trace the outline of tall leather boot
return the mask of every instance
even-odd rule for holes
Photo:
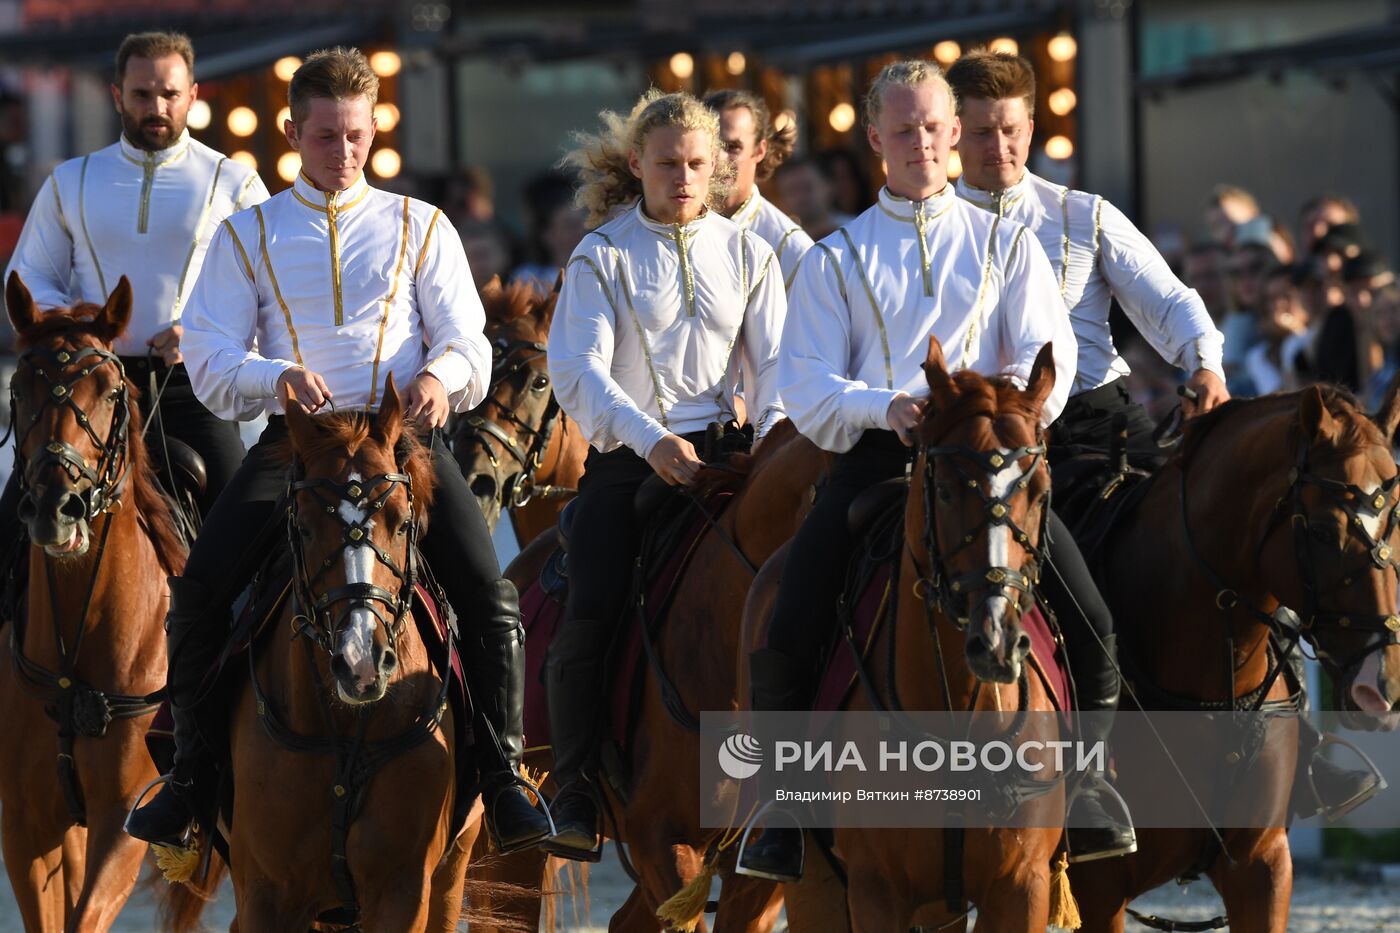
[[[516,587],[507,579],[497,579],[478,590],[473,603],[473,636],[467,636],[464,664],[470,692],[479,719],[488,727],[478,736],[473,749],[480,774],[487,825],[498,852],[504,853],[538,843],[550,835],[548,817],[530,804],[518,768],[523,751],[524,639]]]
[[[1103,771],[1091,771],[1084,774],[1071,794],[1069,802],[1067,841],[1070,862],[1088,861],[1133,853],[1137,848],[1135,834],[1126,804],[1114,789]],[[1107,741],[1112,724],[1112,715],[1118,705],[1121,681],[1113,662],[1116,657],[1116,635],[1104,636],[1102,649],[1087,631],[1079,636],[1090,643],[1080,645],[1072,658],[1079,703],[1080,739],[1090,745]]]
[[[149,843],[173,846],[182,846],[197,809],[196,783],[207,779],[212,768],[211,755],[200,734],[194,713],[204,681],[222,648],[221,627],[212,623],[214,591],[196,580],[173,576],[169,578],[170,604],[165,623],[168,659],[167,687],[176,749],[172,770],[155,798],[129,814],[123,829],[131,836]]]
[[[553,854],[578,860],[595,860],[599,851],[598,789],[592,784],[596,768],[606,681],[606,658],[615,627],[599,620],[567,619],[555,635],[549,649],[546,670],[547,696],[555,781],[560,790],[551,807],[556,833],[544,847]]]
[[[1289,655],[1289,662],[1301,690],[1299,725],[1299,748],[1290,810],[1302,820],[1321,813],[1330,821],[1335,821],[1368,801],[1387,786],[1383,777],[1370,770],[1346,769],[1334,763],[1322,753],[1324,743],[1322,734],[1305,714],[1310,708],[1306,686],[1306,675],[1301,654],[1297,649]]]
[[[758,837],[747,842],[739,855],[735,870],[740,874],[782,883],[800,882],[804,865],[804,835],[796,815],[786,808],[770,804],[760,815],[774,821],[774,825],[766,826]],[[810,709],[815,688],[815,673],[812,665],[767,647],[750,652],[749,659],[752,688],[752,708],[755,712],[772,711],[801,711]],[[774,748],[773,736],[757,736],[764,749]]]

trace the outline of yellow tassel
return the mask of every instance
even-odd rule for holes
[[[200,859],[199,843],[197,838],[192,838],[189,847],[170,846],[158,844],[151,844],[156,856],[156,864],[167,882],[173,884],[187,883],[193,878]]]
[[[1049,900],[1050,908],[1049,925],[1073,931],[1080,929],[1082,922],[1078,904],[1072,892],[1068,872],[1068,855],[1062,851],[1053,865],[1053,872],[1050,885]]]
[[[693,933],[702,916],[708,900],[712,881],[717,871],[715,861],[707,860],[695,878],[658,908],[656,915],[667,928],[685,933]]]
[[[521,775],[524,780],[534,787],[541,786],[548,777],[550,773],[549,771],[542,771],[537,774],[527,766],[522,765],[520,768]],[[532,806],[538,806],[538,798],[535,792],[531,788],[526,788],[525,792]]]

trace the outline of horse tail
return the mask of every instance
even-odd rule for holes
[[[590,909],[588,881],[589,863],[550,856],[546,861],[545,878],[550,882],[544,892],[542,929],[550,933],[554,933],[557,927],[564,930],[565,924],[559,915],[559,906],[554,895],[566,893],[572,906],[574,927],[588,924]],[[559,879],[562,873],[565,887],[559,889],[553,882]],[[582,900],[582,914],[578,907]]]
[[[192,933],[202,929],[200,919],[207,905],[216,898],[218,890],[229,869],[216,850],[210,854],[209,868],[204,877],[180,883],[168,883],[156,875],[154,881],[160,887],[157,897],[161,929],[177,933]]]

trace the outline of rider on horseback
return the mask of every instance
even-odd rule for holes
[[[220,225],[190,305],[185,343],[196,391],[215,410],[244,420],[268,412],[270,423],[209,515],[181,577],[171,579],[169,684],[177,747],[174,774],[157,798],[130,816],[127,832],[151,842],[178,843],[191,819],[192,783],[204,778],[207,755],[194,716],[198,687],[223,646],[231,597],[228,583],[286,487],[286,470],[275,449],[288,433],[282,411],[291,392],[302,409],[375,409],[384,374],[394,372],[404,384],[405,417],[429,440],[438,481],[422,551],[435,567],[463,632],[463,658],[473,703],[488,728],[478,730],[475,746],[490,827],[501,851],[537,842],[548,834],[547,818],[532,808],[519,785],[524,648],[515,588],[502,578],[480,510],[439,434],[449,412],[479,403],[489,379],[491,354],[482,334],[484,317],[457,233],[432,205],[370,188],[362,174],[375,129],[372,113],[379,83],[361,52],[339,48],[310,55],[290,82],[287,140],[302,156],[303,168],[292,188]]]
[[[117,54],[112,96],[124,129],[118,143],[58,165],[35,199],[8,269],[19,273],[39,308],[51,309],[88,301],[102,305],[122,274],[131,281],[135,298],[131,323],[115,345],[125,372],[143,391],[138,399],[143,419],[194,450],[203,460],[207,484],[197,506],[206,514],[246,453],[236,425],[213,414],[196,399],[181,354],[181,311],[202,266],[211,231],[231,213],[266,200],[268,193],[256,172],[191,138],[185,127],[189,108],[197,97],[191,41],[183,34],[154,32],[127,36]],[[12,473],[0,499],[0,539],[8,545],[20,538],[21,470]],[[166,469],[161,446],[153,443],[156,466]],[[146,390],[151,376],[162,388],[158,399]]]
[[[598,226],[577,248],[566,272],[549,343],[550,368],[561,405],[592,441],[576,505],[569,551],[570,581],[566,619],[549,650],[547,688],[556,780],[562,789],[552,810],[557,830],[549,850],[568,857],[587,858],[598,843],[596,790],[590,787],[606,681],[604,659],[620,620],[642,531],[632,511],[638,485],[655,473],[672,485],[689,485],[703,464],[695,451],[710,423],[734,418],[734,387],[742,375],[752,422],[759,438],[781,415],[776,387],[775,358],[786,307],[780,268],[769,245],[713,210],[725,192],[716,171],[719,120],[689,94],[645,95],[627,117],[605,112],[603,131],[569,157],[584,178],[578,199]]]
[[[1045,252],[1025,227],[974,209],[954,194],[946,176],[949,151],[960,135],[953,93],[937,66],[921,60],[891,63],[878,75],[867,97],[868,140],[887,165],[888,181],[876,205],[819,244],[801,265],[792,290],[793,314],[784,333],[780,369],[781,393],[794,421],[807,438],[838,455],[808,517],[792,542],[773,613],[767,646],[750,654],[754,710],[809,710],[838,621],[836,610],[849,559],[858,543],[847,526],[848,505],[871,484],[902,476],[909,460],[909,430],[921,420],[927,384],[922,368],[930,332],[937,337],[959,368],[1010,375],[1024,383],[1040,348],[1052,341],[1057,378],[1042,415],[1048,423],[1063,408],[1075,370],[1075,340]],[[1051,512],[1049,559],[1059,573],[1047,573],[1041,583],[1052,606],[1072,599],[1093,614],[1108,614],[1071,536]],[[782,882],[802,875],[802,833],[796,828],[770,827],[740,855],[739,872]],[[1080,826],[1094,827],[1076,854],[1115,854],[1135,848],[1133,829],[1104,809],[1102,795],[1087,790],[1107,783],[1092,773],[1082,780]],[[1085,676],[1080,702],[1095,711],[1109,704],[1105,679]]]
[[[784,286],[789,288],[801,259],[814,244],[812,238],[790,217],[763,196],[756,183],[768,180],[791,153],[797,136],[795,120],[779,130],[773,126],[767,105],[760,96],[746,91],[727,89],[709,92],[703,99],[704,104],[719,117],[722,165],[733,165],[734,182],[718,211],[743,228],[763,238],[773,249],[781,270]]]
[[[1130,371],[1114,346],[1108,322],[1112,298],[1161,357],[1190,374],[1185,384],[1196,394],[1182,402],[1188,418],[1229,400],[1222,369],[1223,338],[1197,293],[1183,285],[1153,246],[1118,209],[1099,196],[1064,188],[1025,170],[1034,126],[1035,76],[1030,62],[1017,55],[978,50],[961,57],[948,71],[964,130],[958,145],[964,171],[955,186],[959,196],[997,215],[1026,225],[1037,237],[1056,270],[1060,294],[1068,308],[1079,347],[1078,370],[1070,399],[1052,427],[1051,462],[1056,464],[1078,451],[1107,451],[1115,417],[1126,422],[1126,448],[1138,466],[1150,466],[1164,458],[1152,435],[1156,427],[1141,405],[1131,400],[1122,378]],[[1374,793],[1378,782],[1370,771],[1346,771],[1316,753],[1322,741],[1309,720],[1301,717],[1304,768],[1311,757],[1318,809],[1332,812],[1357,805]],[[1111,709],[1117,697],[1116,640],[1106,615],[1087,614],[1097,637],[1070,639],[1073,669],[1104,680],[1103,694]],[[1302,684],[1300,652],[1291,655]]]

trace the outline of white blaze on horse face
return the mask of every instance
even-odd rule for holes
[[[374,659],[373,643],[377,622],[375,615],[368,608],[354,608],[350,612],[347,622],[341,633],[338,650],[353,676],[357,687],[363,691],[375,684],[378,676]],[[347,585],[373,583],[373,572],[376,558],[372,549],[364,544],[360,546],[346,546],[343,551],[346,580]],[[339,516],[347,523],[358,524],[365,521],[366,511],[347,500],[342,500],[338,507]],[[375,522],[369,521],[363,525],[366,536],[362,541],[367,542]],[[362,477],[353,471],[348,478],[351,482],[362,482]]]
[[[1011,608],[1011,602],[1003,595],[993,595],[987,600],[983,634],[991,651],[995,653],[999,650],[1003,640],[1007,613]],[[1007,524],[995,524],[988,527],[988,568],[1010,569],[1009,558],[1011,530]],[[990,497],[993,501],[1002,500],[1023,476],[1021,464],[1010,457],[1010,450],[999,451],[1007,461],[999,472],[994,473],[990,478]]]

